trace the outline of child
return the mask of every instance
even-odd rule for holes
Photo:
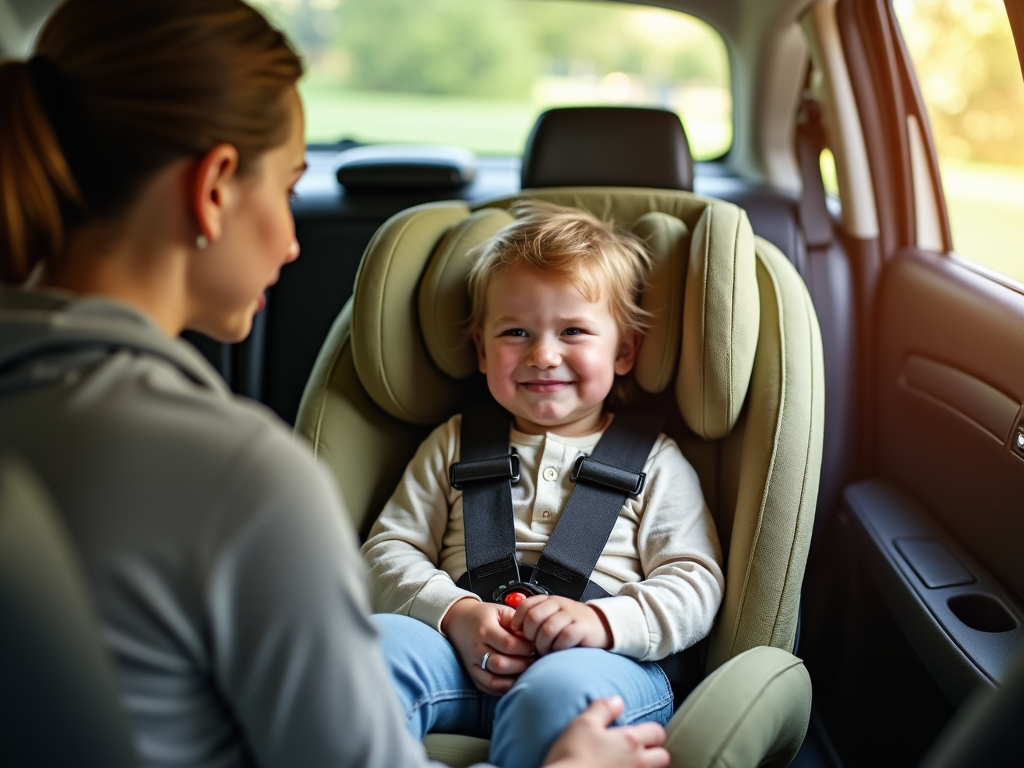
[[[563,597],[536,595],[516,608],[484,601],[454,583],[466,572],[462,493],[449,485],[449,466],[459,460],[460,415],[437,428],[420,447],[362,549],[369,566],[374,609],[389,614],[375,617],[382,634],[383,648],[415,737],[431,731],[491,737],[491,762],[509,768],[537,766],[563,728],[595,698],[620,695],[627,706],[618,724],[652,721],[666,724],[674,709],[669,679],[655,661],[695,644],[709,632],[722,598],[724,584],[718,540],[695,473],[671,438],[660,434],[644,466],[648,482],[638,497],[626,499],[591,578],[613,596],[582,603]],[[536,563],[573,488],[569,473],[580,454],[590,454],[614,416],[602,409],[617,377],[631,372],[641,338],[644,314],[635,301],[649,270],[650,258],[637,238],[578,210],[528,202],[512,210],[518,219],[481,246],[470,277],[472,299],[471,332],[490,393],[514,417],[508,441],[519,457],[521,481],[512,486],[517,556],[523,565]]]

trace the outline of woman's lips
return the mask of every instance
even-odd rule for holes
[[[520,386],[524,387],[528,391],[535,393],[551,393],[561,391],[570,386],[571,382],[563,381],[542,381],[532,381],[520,382]]]
[[[257,313],[261,311],[265,308],[267,303],[265,294],[261,293],[258,297],[257,302],[257,307],[256,311]]]

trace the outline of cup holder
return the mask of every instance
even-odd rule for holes
[[[949,598],[947,604],[954,615],[964,624],[970,628],[978,631],[990,633],[998,633],[1012,630],[1017,627],[1017,622],[1000,600],[989,595],[981,594],[959,594]]]

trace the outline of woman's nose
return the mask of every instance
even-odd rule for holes
[[[300,246],[296,238],[293,240],[286,254],[286,259],[285,263],[289,263],[294,261],[298,258],[300,251]]]

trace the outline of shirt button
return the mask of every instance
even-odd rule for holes
[[[558,472],[556,468],[548,466],[550,467],[545,468],[543,472],[543,478],[548,481],[555,481],[558,476]]]
[[[549,518],[551,514],[550,511],[545,510],[545,511],[542,512],[542,517],[547,518]]]

